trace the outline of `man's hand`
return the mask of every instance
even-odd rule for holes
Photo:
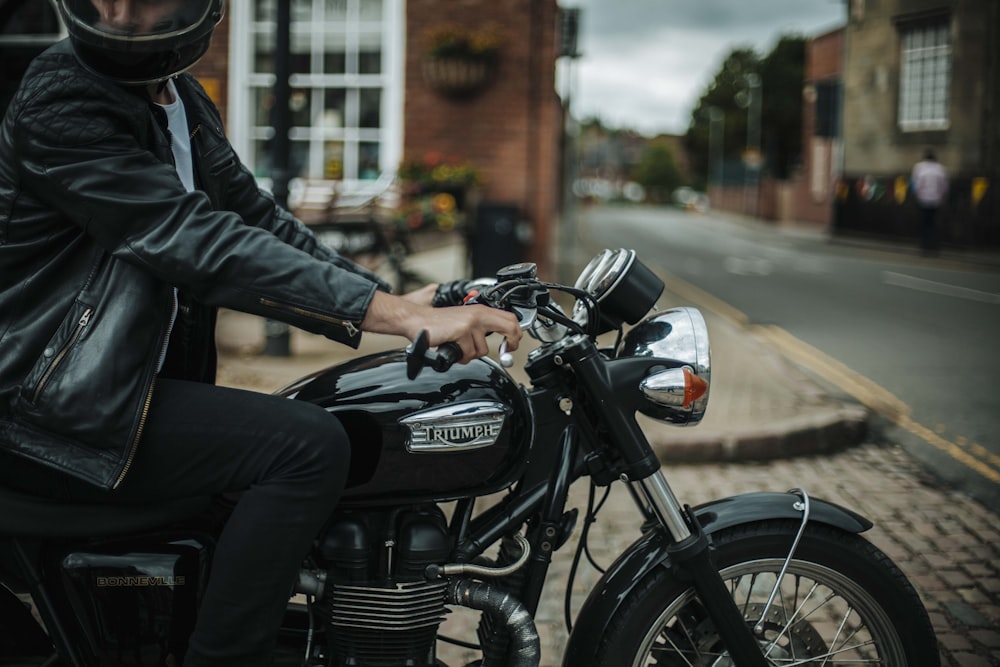
[[[481,305],[435,308],[409,299],[380,292],[376,292],[371,302],[361,327],[364,331],[405,336],[410,341],[414,340],[421,330],[427,330],[430,344],[435,346],[454,341],[462,350],[462,364],[490,353],[486,338],[491,332],[507,337],[507,350],[517,350],[522,334],[517,317],[511,313]],[[421,289],[412,294],[423,294]]]

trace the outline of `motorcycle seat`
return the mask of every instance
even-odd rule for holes
[[[193,516],[206,509],[212,500],[208,497],[196,497],[152,504],[97,504],[71,503],[25,494],[0,485],[0,537],[53,538],[79,538],[112,536],[156,528]]]

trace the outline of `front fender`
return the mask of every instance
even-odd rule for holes
[[[668,566],[670,538],[661,529],[648,532],[631,545],[609,568],[591,592],[580,611],[568,642],[563,664],[568,666],[586,664],[593,659],[610,622],[620,606],[639,582],[656,567]],[[794,507],[799,497],[786,493],[759,492],[739,495],[712,501],[694,508],[694,513],[707,534],[740,525],[771,519],[801,519],[801,512]],[[871,528],[872,523],[857,513],[832,503],[810,497],[810,521],[825,524],[852,533],[861,533]]]

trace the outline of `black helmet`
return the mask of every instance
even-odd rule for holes
[[[223,0],[58,0],[58,6],[75,49],[84,64],[93,70],[123,84],[140,85],[164,81],[190,68],[204,55],[210,43],[212,32],[223,17]]]

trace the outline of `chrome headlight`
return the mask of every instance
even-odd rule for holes
[[[650,357],[664,360],[664,368],[653,372],[641,381],[640,388],[643,398],[639,407],[640,412],[652,418],[678,425],[691,425],[701,422],[708,404],[711,369],[709,337],[704,318],[696,308],[679,307],[652,314],[634,327],[625,335],[616,352],[616,357]]]

